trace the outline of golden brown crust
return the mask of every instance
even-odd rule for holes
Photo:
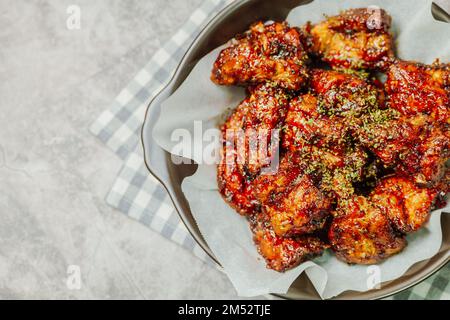
[[[436,185],[445,174],[445,164],[450,156],[450,77],[450,65],[440,64],[426,65],[413,62],[398,61],[389,68],[388,77],[385,85],[389,98],[388,102],[390,107],[396,110],[403,115],[402,123],[407,123],[412,130],[401,130],[399,134],[405,136],[405,132],[410,133],[411,137],[407,146],[407,151],[402,156],[399,167],[399,171],[407,175],[412,175],[417,183],[428,186]]]
[[[404,237],[395,232],[386,216],[382,213],[380,209],[372,204],[369,199],[361,196],[357,196],[341,202],[335,213],[336,217],[332,223],[329,232],[329,238],[332,248],[339,259],[350,264],[375,264],[401,251],[406,245],[406,241]]]
[[[314,69],[311,73],[311,80],[310,84],[311,88],[319,97],[320,107],[320,111],[328,115],[335,115],[347,117],[357,117],[362,113],[374,108],[383,108],[385,99],[383,90],[377,87],[366,79],[364,79],[356,75],[339,71],[332,71],[328,70]]]
[[[302,44],[301,34],[297,28],[290,28],[286,22],[276,22],[265,25],[263,22],[257,22],[251,26],[249,31],[240,36],[228,47],[221,52],[214,65],[211,77],[212,81],[221,85],[247,85],[260,83],[268,81],[286,89],[297,90],[303,86],[308,77],[307,70],[305,64],[308,58],[305,50]]]
[[[380,208],[384,215],[386,215],[398,231],[405,233],[416,231],[420,228],[428,221],[430,211],[438,194],[437,190],[417,187],[415,183],[405,178],[396,176],[383,179],[378,183],[371,195],[372,202]]]
[[[238,106],[237,117],[231,117],[229,121],[225,123],[223,130],[224,138],[228,134],[236,133],[241,135],[236,142],[236,146],[238,149],[240,160],[238,164],[242,173],[250,177],[254,177],[259,174],[262,168],[271,165],[271,161],[273,156],[272,151],[277,151],[279,148],[279,132],[283,125],[288,103],[288,96],[283,89],[273,87],[267,84],[263,84],[249,88],[250,95]]]
[[[362,125],[357,125],[353,127],[353,131],[359,142],[376,154],[386,167],[395,168],[396,171],[407,176],[411,176],[416,183],[426,186],[435,186],[445,174],[445,164],[449,157],[450,153],[449,145],[450,141],[450,136],[449,132],[445,127],[437,125],[428,116],[420,114],[408,117],[400,114],[395,110],[391,109],[384,110],[376,110],[361,117],[362,121]]]
[[[364,169],[368,162],[368,154],[358,145],[352,143],[350,124],[357,120],[360,112],[355,110],[359,107],[353,106],[346,110],[338,105],[333,106],[327,103],[325,107],[320,107],[319,100],[331,90],[335,92],[334,97],[338,96],[349,88],[339,82],[320,88],[319,98],[310,93],[299,96],[291,100],[284,125],[283,136],[283,147],[291,152],[299,152],[306,167],[306,171],[314,176],[314,180],[318,182],[320,189],[332,198],[341,197],[347,197],[354,193],[353,183],[361,181]],[[336,79],[339,74],[338,72],[323,72],[323,77]],[[329,111],[333,108],[337,111],[334,113]],[[346,78],[352,76],[342,75]]]
[[[450,125],[450,64],[441,64],[425,65],[420,63],[401,61],[397,61],[389,67],[385,85],[389,98],[389,103],[390,107],[396,109],[404,115],[409,117],[419,114],[428,115],[433,121],[442,124]]]
[[[324,21],[312,26],[310,31],[311,35],[311,51],[333,67],[356,69],[386,69],[394,56],[393,49],[393,42],[392,37],[389,31],[391,20],[390,16],[383,10],[376,11],[366,8],[361,8],[344,11],[339,15],[330,17]]]
[[[445,176],[446,164],[450,156],[450,138],[449,131],[445,131],[432,125],[427,127],[425,131],[419,136],[418,136],[415,144],[404,157],[400,163],[397,171],[414,178],[415,182],[421,185],[430,187],[436,185]]]
[[[330,212],[331,206],[331,199],[324,194],[314,183],[311,177],[304,172],[305,165],[299,154],[293,153],[288,153],[281,160],[278,172],[274,175],[262,175],[254,181],[255,187],[255,195],[263,205],[262,209],[268,216],[275,233],[280,236],[289,236],[310,233],[322,229]]]
[[[360,122],[352,126],[353,133],[360,143],[361,143],[379,157],[386,167],[396,165],[400,160],[416,143],[417,137],[421,130],[420,126],[415,125],[400,115],[395,110],[389,109],[384,110],[379,109],[362,115]]]
[[[311,94],[305,94],[295,98],[290,101],[283,130],[283,146],[292,151],[299,151],[312,145],[319,147],[334,147],[343,146],[346,142],[348,130],[343,120],[336,117],[332,118],[326,115],[318,113],[318,98]]]
[[[277,235],[286,236],[310,233],[322,229],[330,212],[331,200],[318,188],[314,184],[309,176],[303,175],[294,185],[289,188],[284,189],[281,193],[273,194],[273,198],[264,205],[264,210],[270,217],[272,226]]]
[[[253,216],[250,220],[251,228],[254,235],[254,241],[258,248],[259,253],[263,256],[267,263],[267,267],[281,272],[294,267],[305,261],[321,255],[328,245],[317,236],[310,235],[287,238],[277,236],[273,230],[264,213],[260,213]]]
[[[253,187],[250,181],[238,171],[236,163],[227,163],[221,162],[218,166],[218,173],[217,175],[219,191],[226,202],[239,213],[243,215],[252,214],[259,209],[259,205],[255,198],[254,199]]]
[[[272,157],[272,150],[278,150],[277,141],[272,141],[272,132],[281,128],[284,118],[287,97],[284,90],[263,84],[250,89],[250,96],[243,100],[222,126],[222,133],[223,145],[221,155],[221,160],[218,166],[218,178],[219,190],[226,201],[242,214],[251,214],[259,206],[253,195],[253,189],[252,180],[260,173],[261,169],[271,165]],[[265,152],[254,142],[265,143],[264,148]]]

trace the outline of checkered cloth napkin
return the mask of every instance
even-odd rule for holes
[[[170,79],[187,48],[194,38],[214,15],[233,0],[206,0],[191,16],[185,24],[163,47],[159,49],[150,61],[118,95],[109,109],[103,112],[90,128],[92,133],[124,160],[124,164],[111,190],[106,198],[107,203],[121,212],[160,233],[165,237],[181,245],[207,263],[213,265],[214,263],[193,239],[179,218],[165,190],[155,178],[146,169],[143,158],[143,152],[140,142],[140,132],[147,106],[150,101],[165,85]],[[413,288],[391,297],[391,299],[445,299],[450,300],[450,264],[439,272]]]

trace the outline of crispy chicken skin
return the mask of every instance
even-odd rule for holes
[[[239,36],[233,41],[231,45],[223,50],[215,62],[211,77],[212,81],[221,85],[246,85],[255,84],[268,81],[286,89],[297,90],[303,86],[308,76],[305,64],[308,58],[305,50],[302,44],[301,33],[297,28],[292,28],[285,22],[276,22],[266,25],[262,22],[257,22],[251,26],[249,31]]]
[[[310,27],[311,41],[311,51],[333,67],[339,68],[362,69],[386,69],[394,55],[393,50],[393,42],[392,37],[389,31],[391,20],[390,16],[383,10],[372,10],[368,8],[360,8],[344,11],[339,15],[330,17],[324,21]]]
[[[241,173],[252,179],[260,173],[261,169],[271,165],[271,161],[276,152],[279,148],[279,132],[282,127],[287,109],[288,100],[288,96],[283,89],[273,87],[267,84],[262,84],[255,87],[249,87],[249,96],[240,103],[233,114],[229,118],[222,127],[222,134],[225,143],[229,149],[234,149],[237,154],[237,166]]]
[[[319,96],[320,111],[329,115],[352,116],[358,116],[363,112],[371,108],[384,107],[384,92],[370,83],[366,79],[347,73],[327,70],[315,69],[312,71],[310,87]]]
[[[292,268],[307,260],[309,260],[321,255],[328,245],[318,237],[310,235],[301,236],[290,238],[278,237],[273,230],[264,213],[258,213],[250,218],[250,223],[252,231],[254,235],[254,240],[259,252],[265,258],[268,268],[281,272]]]
[[[426,186],[432,186],[438,183],[445,172],[445,164],[450,155],[450,136],[449,131],[431,121],[429,116],[421,114],[407,117],[392,109],[375,110],[362,116],[361,123],[353,127],[355,136],[359,142],[372,151],[383,163],[386,167],[390,167],[405,175],[413,177],[414,181],[419,184]]]
[[[377,108],[382,98],[377,89],[358,77],[333,71],[313,70],[311,86],[315,93],[304,94],[295,98],[290,101],[282,135],[283,147],[293,152],[302,152],[304,162],[308,164],[308,171],[320,176],[322,191],[329,193],[331,197],[346,197],[354,193],[353,182],[359,182],[363,177],[363,171],[368,161],[368,154],[359,146],[352,143],[351,130],[351,125],[359,128],[361,115],[365,110]]]
[[[431,187],[439,183],[439,182],[445,174],[447,160],[450,158],[450,131],[446,130],[446,131],[432,124],[431,123],[420,136],[418,136],[415,144],[411,150],[403,156],[403,161],[399,162],[398,171],[401,173],[412,176],[414,178],[415,182],[421,185]]]
[[[262,204],[262,211],[268,215],[273,229],[276,234],[280,236],[289,236],[310,233],[322,229],[325,223],[331,209],[331,199],[326,196],[315,184],[312,177],[304,172],[305,165],[302,160],[299,154],[293,153],[287,153],[281,160],[277,174],[272,176],[266,175],[262,175],[254,181],[255,187],[255,196],[259,199]]]
[[[434,201],[438,194],[437,190],[417,187],[415,183],[403,177],[394,176],[381,180],[371,194],[371,198],[374,204],[380,208],[383,214],[387,216],[390,221],[399,232],[406,233],[416,231],[428,221],[430,212],[433,206]]]
[[[270,217],[271,223],[276,234],[283,236],[288,236],[309,233],[322,229],[329,214],[331,204],[331,200],[318,188],[314,184],[311,178],[304,174],[293,186],[284,190],[278,194],[274,194],[272,198],[263,206],[264,210]]]
[[[389,95],[389,105],[403,114],[408,117],[423,114],[430,116],[432,120],[442,124],[450,125],[450,64],[440,64],[426,65],[413,62],[397,61],[389,67],[385,85],[387,94]]]
[[[412,175],[417,183],[428,186],[436,185],[445,174],[445,163],[450,157],[450,65],[435,63],[431,65],[404,61],[398,61],[390,66],[385,86],[389,98],[388,103],[390,107],[396,110],[404,116],[410,124],[420,128],[420,130],[408,130],[415,139],[407,139],[414,142],[407,146],[408,150],[404,155],[399,170],[408,175]]]
[[[408,150],[402,156],[402,161],[398,169],[405,174],[414,176],[416,183],[429,186],[437,184],[445,172],[445,164],[450,156],[449,144],[450,138],[450,65],[439,64],[427,65],[412,62],[398,61],[390,66],[385,87],[389,98],[388,103],[389,107],[396,110],[404,116],[402,126],[408,123],[409,129],[400,131],[401,135],[409,141],[405,146]]]
[[[326,115],[319,113],[318,106],[318,98],[311,94],[305,94],[290,101],[283,130],[283,146],[292,151],[299,151],[309,146],[314,145],[318,147],[336,147],[345,145],[347,135],[347,129],[343,120],[336,117],[332,118]]]
[[[255,197],[262,203],[266,203],[273,194],[281,193],[286,188],[294,184],[298,176],[302,175],[306,167],[301,158],[300,154],[295,152],[288,152],[282,155],[277,169],[277,173],[273,175],[260,175],[254,180],[255,190]]]
[[[390,167],[395,165],[402,161],[402,158],[417,144],[417,136],[421,133],[422,129],[423,120],[419,119],[408,119],[400,115],[396,110],[390,109],[375,109],[370,112],[363,114],[358,122],[354,123],[351,127],[354,135],[360,143],[369,149],[383,162],[386,167]]]
[[[248,215],[252,214],[260,208],[254,196],[253,186],[250,179],[246,176],[242,174],[237,165],[236,153],[234,151],[223,148],[221,157],[221,161],[218,165],[217,170],[218,187],[219,191],[226,202],[239,213],[242,215]],[[225,159],[224,153],[228,154],[228,160]]]
[[[252,180],[260,173],[261,169],[271,165],[272,150],[278,150],[277,141],[272,141],[272,130],[281,128],[287,104],[287,97],[284,90],[263,84],[249,89],[250,95],[241,102],[222,127],[223,148],[221,154],[221,160],[218,166],[218,179],[219,189],[225,200],[234,208],[242,214],[251,214],[257,205],[253,195]],[[265,144],[260,146],[257,142]],[[261,151],[263,147],[265,152]]]
[[[369,156],[365,150],[359,146],[352,147],[346,147],[342,152],[333,154],[328,151],[321,151],[317,160],[310,162],[309,170],[320,172],[320,189],[328,196],[332,198],[335,202],[342,198],[346,199],[355,194],[355,189],[354,184],[361,183],[364,179],[369,177],[373,173],[369,172],[371,169]]]
[[[404,236],[400,235],[392,228],[388,219],[369,199],[361,196],[356,196],[344,201],[341,201],[335,213],[336,217],[331,224],[328,235],[331,246],[337,257],[341,260],[350,264],[375,264],[401,251],[407,245]]]

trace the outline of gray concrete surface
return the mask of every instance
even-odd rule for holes
[[[179,28],[202,0],[35,0],[0,0],[0,298],[62,299],[73,298],[117,299],[186,298],[236,298],[235,290],[224,275],[208,266],[180,247],[107,206],[103,200],[121,166],[121,161],[88,132],[89,125],[111,102],[117,93],[150,58],[157,48]],[[81,9],[81,29],[69,31],[66,26],[67,6],[77,4]],[[79,266],[81,274],[81,286],[66,285],[72,274],[71,265]]]

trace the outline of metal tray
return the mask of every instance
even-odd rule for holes
[[[257,20],[284,20],[291,9],[297,6],[312,2],[312,0],[243,0],[233,2],[212,19],[193,42],[182,60],[170,82],[149,104],[142,130],[142,142],[144,149],[144,158],[149,171],[160,181],[167,191],[181,219],[195,240],[212,259],[219,263],[202,237],[190,211],[189,205],[181,189],[181,184],[184,178],[193,174],[196,169],[197,165],[176,165],[172,163],[169,153],[160,148],[153,140],[152,132],[160,113],[161,103],[175,91],[185,79],[197,62],[210,51],[226,42],[237,34],[246,30],[251,23]],[[402,291],[418,283],[431,275],[442,267],[449,261],[448,252],[450,248],[450,216],[445,214],[442,216],[443,236],[443,243],[438,254],[432,258],[415,264],[401,277],[396,280],[382,283],[380,289],[363,292],[347,291],[339,295],[335,299],[379,299]],[[304,273],[293,284],[287,294],[278,296],[290,299],[321,299]],[[449,16],[441,9],[433,4],[433,15],[440,20],[450,21]]]

